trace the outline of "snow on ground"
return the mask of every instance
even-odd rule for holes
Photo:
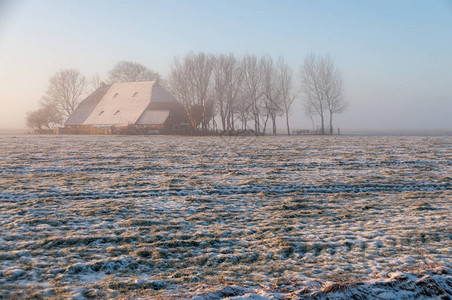
[[[411,272],[383,272],[376,275],[374,279],[363,281],[356,281],[334,282],[323,280],[300,279],[294,280],[277,280],[268,284],[263,284],[259,287],[245,287],[238,285],[224,285],[212,288],[201,288],[190,293],[186,293],[178,296],[197,300],[234,299],[303,299],[419,299],[448,299],[452,292],[452,268],[429,266],[419,266],[416,270],[412,269]]]
[[[287,290],[314,293],[328,289],[344,288],[339,282],[360,282],[382,299],[394,298],[397,291],[380,287],[378,281],[398,280],[400,274],[416,284],[421,279],[431,286],[447,283],[441,288],[447,292],[447,284],[451,287],[452,225],[452,137],[394,137],[372,136],[225,138],[218,137],[110,136],[38,136],[8,137],[0,137],[0,294],[4,297],[60,297],[87,298],[137,296],[203,296],[202,291],[226,282],[237,282],[242,286],[235,296],[248,299],[273,298]],[[421,262],[439,267],[421,274],[397,273]],[[406,297],[429,296],[421,287]],[[364,281],[377,276],[377,281]]]

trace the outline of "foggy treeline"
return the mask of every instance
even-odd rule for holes
[[[194,54],[190,53],[181,58],[175,58],[171,70],[167,83],[168,87],[187,110],[188,115],[194,128],[200,126],[202,131],[218,129],[217,119],[219,120],[221,130],[227,133],[247,129],[250,122],[256,134],[265,134],[270,119],[272,123],[272,133],[276,135],[276,118],[285,114],[287,119],[295,97],[293,82],[293,73],[282,57],[275,61],[269,56],[259,58],[253,55],[246,55],[240,59],[231,54],[215,56],[203,53]],[[288,125],[287,130],[290,135],[290,129]]]
[[[292,112],[293,103],[297,99],[302,101],[304,112],[294,112],[298,118],[305,117],[311,119],[313,132],[316,128],[315,120],[319,120],[317,134],[333,134],[333,115],[345,111],[346,103],[343,96],[343,85],[340,73],[329,56],[308,55],[295,74],[293,68],[285,62],[283,56],[275,59],[268,55],[260,57],[248,54],[240,57],[230,54],[214,55],[200,52],[188,53],[182,57],[174,57],[168,78],[164,79],[156,72],[138,63],[122,61],[117,63],[110,71],[107,83],[157,80],[160,84],[168,89],[184,107],[194,131],[205,133],[218,132],[229,134],[246,131],[256,135],[264,135],[270,132],[277,135],[277,118],[283,118],[288,135],[291,134],[289,118]],[[40,109],[27,113],[27,124],[30,128],[43,129],[50,129],[54,126],[62,123],[72,113],[83,98],[100,86],[101,81],[98,75],[88,79],[76,70],[61,70],[49,79],[49,86],[40,102]]]

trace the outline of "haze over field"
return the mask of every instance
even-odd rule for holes
[[[185,1],[16,1],[0,0],[0,128],[25,128],[25,113],[36,109],[48,86],[49,78],[60,69],[77,69],[88,78],[98,74],[101,80],[106,80],[110,69],[120,60],[134,61],[149,67],[167,78],[174,57],[201,51],[214,54],[231,53],[240,56],[247,54],[283,56],[294,71],[299,85],[298,69],[308,53],[329,54],[342,74],[346,99],[349,105],[348,110],[335,118],[336,127],[350,129],[373,129],[377,130],[398,129],[429,130],[452,129],[452,1],[349,1],[345,3],[334,1]],[[301,102],[296,100],[291,117],[291,128],[311,128],[310,119],[303,114]],[[281,117],[279,128],[284,129],[284,121]]]

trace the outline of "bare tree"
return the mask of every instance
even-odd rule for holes
[[[49,86],[43,98],[43,104],[50,104],[57,108],[65,117],[69,117],[75,109],[81,100],[81,97],[84,93],[87,86],[87,79],[76,70],[72,69],[59,70],[55,75],[50,78]]]
[[[26,123],[29,128],[41,130],[41,129],[45,129],[50,130],[56,125],[62,123],[63,119],[62,115],[59,111],[54,105],[50,104],[45,104],[39,109],[35,111],[29,112],[26,115]]]
[[[195,122],[195,113],[192,109],[196,103],[195,98],[191,84],[192,79],[191,76],[190,67],[185,64],[179,58],[175,57],[172,64],[171,68],[171,72],[169,78],[167,82],[169,90],[173,93],[176,98],[180,101],[185,108],[189,118],[192,127],[196,129],[199,123]]]
[[[286,120],[287,134],[290,135],[289,116],[292,105],[296,97],[293,88],[293,72],[289,65],[285,63],[284,58],[280,57],[277,62],[276,68],[280,93],[281,101],[283,108]]]
[[[202,107],[202,129],[207,131],[210,120],[213,116],[213,108],[214,104],[213,101],[209,100],[209,96],[211,85],[211,79],[213,71],[214,65],[214,60],[213,56],[202,52],[197,54],[190,54],[186,56],[186,62],[193,65],[192,71],[193,71],[194,86],[193,86],[196,96],[196,100],[198,104]]]
[[[200,125],[194,122],[195,118],[195,106],[197,116],[199,108],[201,111],[201,119],[200,123],[203,130],[207,130],[214,111],[214,103],[209,98],[211,85],[211,81],[214,65],[214,57],[201,52],[197,54],[189,53],[181,60],[178,58],[174,58],[168,82],[169,88],[175,96],[185,107],[192,124],[195,129]]]
[[[246,97],[242,89],[240,89],[237,97],[237,101],[235,107],[237,117],[241,123],[241,128],[242,130],[246,130],[248,129],[247,125],[248,121],[253,119],[253,115],[251,111],[251,108],[252,104]]]
[[[109,83],[124,82],[151,81],[160,79],[160,75],[148,68],[140,64],[134,62],[124,61],[119,61],[113,68],[109,73]]]
[[[89,89],[91,92],[94,91],[99,88],[101,84],[101,80],[98,74],[94,74],[89,80]]]
[[[277,128],[276,125],[276,118],[283,113],[282,92],[281,88],[282,88],[280,75],[278,71],[273,62],[273,60],[270,56],[266,56],[261,59],[262,68],[263,72],[263,93],[265,117],[264,126],[264,135],[268,118],[270,117],[272,121],[272,131],[273,135],[276,135]]]
[[[300,74],[302,85],[303,90],[305,95],[304,102],[304,107],[311,112],[315,112],[319,115],[321,122],[321,133],[324,134],[325,132],[324,117],[325,106],[325,102],[323,94],[321,78],[322,68],[321,57],[317,58],[314,54],[309,54],[305,59],[304,63],[300,69]]]
[[[333,132],[333,114],[338,113],[342,113],[346,108],[346,103],[343,96],[343,84],[341,75],[338,69],[334,65],[332,60],[329,55],[322,59],[323,65],[322,82],[324,98],[325,98],[326,105],[329,115],[329,132],[332,136]]]
[[[259,135],[261,131],[261,126],[260,117],[262,108],[261,107],[261,102],[263,93],[262,90],[262,84],[263,76],[262,67],[255,55],[245,55],[242,60],[243,82],[242,88],[244,99],[245,101],[249,101],[249,106],[254,120],[255,134]]]
[[[242,74],[239,63],[235,57],[231,54],[227,55],[221,55],[215,59],[216,63],[215,62],[214,74],[213,99],[215,99],[218,110],[221,120],[223,131],[228,132],[234,130],[234,119],[237,108],[237,102],[241,86]]]
[[[222,127],[223,132],[226,132],[228,128],[226,124],[228,112],[228,105],[226,97],[226,93],[227,85],[230,79],[228,77],[227,70],[228,68],[225,55],[221,55],[220,57],[216,58],[215,57],[214,78],[213,97],[215,100],[217,105],[216,107],[220,116]]]
[[[321,123],[321,134],[325,134],[325,113],[328,112],[330,121],[330,134],[334,133],[332,124],[333,114],[343,112],[346,106],[343,98],[342,85],[342,80],[339,72],[334,66],[333,62],[329,56],[321,57],[314,54],[309,54],[305,59],[304,63],[300,69],[301,80],[305,96],[304,103],[305,109],[309,111],[310,115],[313,111],[320,117]]]

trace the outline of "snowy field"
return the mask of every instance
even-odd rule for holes
[[[200,291],[222,286],[240,290],[239,296],[253,291],[269,298],[283,297],[274,289],[281,281],[301,282],[312,287],[319,283],[411,276],[401,272],[424,263],[444,268],[434,274],[448,273],[451,287],[452,235],[452,137],[354,136],[317,137],[313,136],[264,138],[244,137],[106,136],[0,136],[0,298],[42,297],[47,298],[120,297],[135,296],[188,297],[196,294],[200,300],[236,294],[219,293],[204,297]],[[258,298],[257,294],[250,294],[249,299]]]

